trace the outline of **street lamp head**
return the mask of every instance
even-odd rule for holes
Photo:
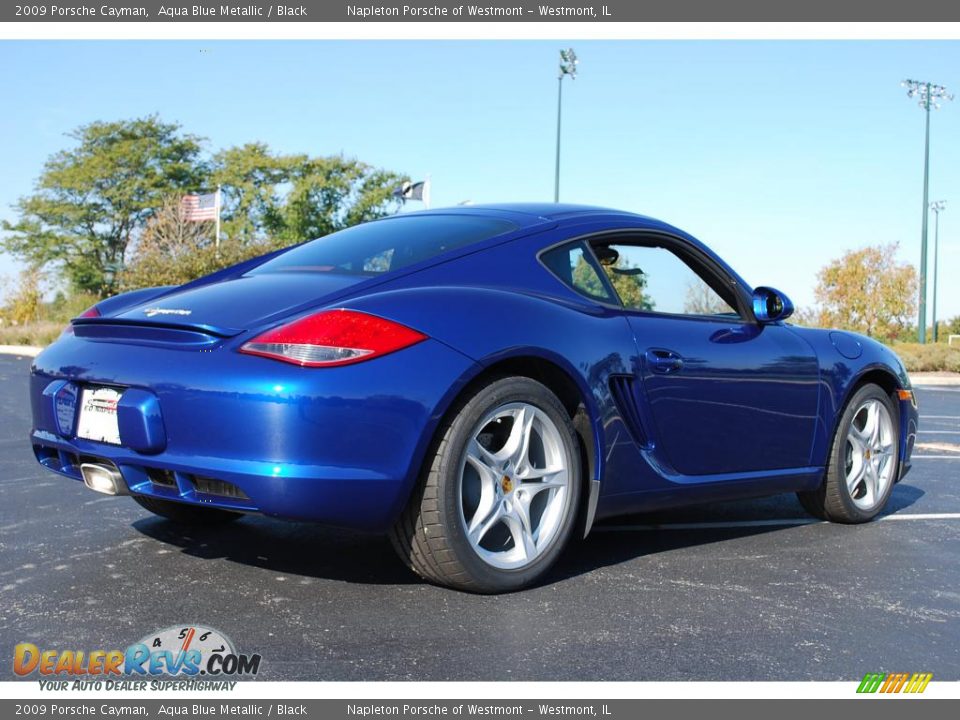
[[[944,200],[937,201],[930,202],[930,210],[938,214],[946,208],[947,202]]]
[[[945,86],[939,85],[932,83],[907,79],[902,82],[901,86],[906,88],[908,97],[913,98],[917,98],[919,106],[925,110],[934,109],[940,109],[940,100],[953,100],[954,96],[948,92]]]
[[[560,59],[559,70],[561,79],[565,75],[569,75],[573,81],[576,77],[579,61],[575,52],[572,48],[560,50]]]

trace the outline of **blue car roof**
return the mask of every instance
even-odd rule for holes
[[[637,213],[597,206],[559,203],[500,203],[496,204],[466,205],[422,211],[416,214],[473,214],[508,219],[522,228],[527,228],[544,223],[580,220],[593,216],[610,219],[618,216],[642,221],[640,225],[645,225],[652,229],[665,230],[683,237],[687,241],[704,252],[734,277],[741,286],[751,291],[748,283],[708,246],[687,233],[661,220]]]
[[[496,204],[467,205],[433,209],[419,212],[416,214],[468,214],[507,217],[521,226],[525,226],[577,216],[596,215],[600,216],[619,215],[640,218],[645,216],[619,210],[596,206],[559,203],[500,203]]]

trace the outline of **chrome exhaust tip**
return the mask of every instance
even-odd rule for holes
[[[90,489],[101,494],[112,495],[124,495],[128,494],[126,485],[117,467],[111,464],[87,463],[81,463],[80,470],[85,485]]]

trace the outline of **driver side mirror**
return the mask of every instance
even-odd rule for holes
[[[783,293],[773,288],[760,286],[754,289],[752,297],[753,312],[757,320],[761,323],[771,323],[784,320],[793,314],[794,306],[791,300]]]

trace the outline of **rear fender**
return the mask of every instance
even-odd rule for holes
[[[593,449],[591,481],[599,483],[604,478],[610,449],[618,438],[625,435],[614,421],[619,414],[610,392],[609,379],[611,375],[631,374],[636,347],[626,319],[618,313],[574,299],[566,300],[493,288],[432,287],[397,290],[353,299],[344,306],[382,316],[409,326],[449,346],[475,361],[459,380],[455,389],[434,412],[438,421],[446,415],[464,388],[497,363],[522,358],[534,358],[548,362],[567,375],[576,386],[589,421]],[[596,338],[593,343],[582,342],[585,337]],[[423,456],[430,438],[425,438]],[[586,488],[595,494],[600,488]]]

